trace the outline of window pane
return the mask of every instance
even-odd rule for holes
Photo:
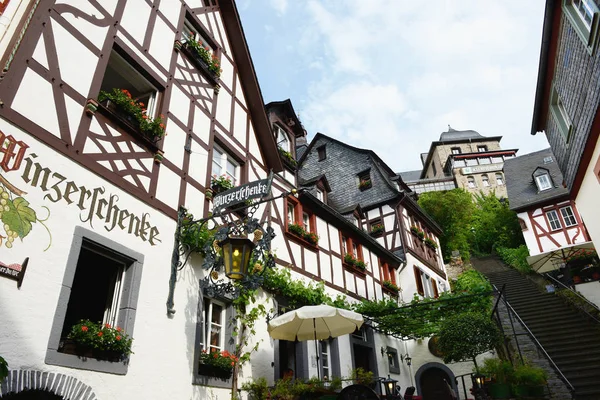
[[[308,214],[304,212],[303,213],[303,226],[305,231],[309,232],[310,230],[310,218]]]
[[[474,166],[478,165],[478,163],[477,159],[470,159],[466,160],[467,167],[468,166]]]
[[[222,306],[221,306],[217,304],[213,304],[212,314],[211,321],[213,323],[221,324]]]
[[[576,220],[573,213],[572,208],[569,206],[560,209],[564,222],[567,227],[571,226],[576,225]]]
[[[497,173],[496,176],[497,185],[503,185],[504,183],[503,181],[503,177],[501,173]]]
[[[552,230],[556,230],[561,228],[561,225],[557,215],[556,211],[553,210],[546,213],[550,226]]]
[[[288,203],[288,223],[292,223],[293,225],[295,218],[294,219],[295,212],[295,206],[292,204]]]

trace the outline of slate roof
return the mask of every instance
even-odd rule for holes
[[[449,141],[454,141],[472,139],[480,139],[485,137],[475,131],[471,130],[460,131],[454,129],[449,126],[449,131],[441,133],[439,140],[444,142]]]
[[[422,170],[413,170],[415,171],[410,171],[400,172],[396,173],[401,177],[404,182],[409,183],[417,181],[419,181],[421,176]]]
[[[562,186],[563,176],[552,150],[549,148],[504,161],[504,170],[510,206],[512,210],[518,211],[546,202],[568,196],[568,190]],[[543,168],[549,171],[554,187],[540,192],[532,175],[537,168]],[[548,162],[550,157],[552,162]],[[546,163],[543,159],[547,159]]]

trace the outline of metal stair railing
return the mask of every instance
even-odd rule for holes
[[[517,320],[523,327],[531,339],[537,347],[544,355],[552,367],[566,385],[572,394],[572,398],[574,398],[575,389],[573,386],[553,360],[525,323],[507,300],[504,294],[504,289],[506,285],[503,285],[502,289],[499,291],[496,285],[492,284],[495,291],[499,294],[499,298],[494,309],[493,313],[498,313],[497,309],[500,299],[502,299],[507,309],[511,323],[515,340],[520,354],[520,347],[518,343],[517,337],[511,317],[511,313],[515,316]],[[524,362],[521,353],[521,362]]]
[[[598,306],[591,302],[579,293],[558,280],[547,273],[542,275],[553,283],[553,284],[558,285],[564,290],[565,289],[573,293],[581,300],[589,306],[596,310],[600,314],[600,309]],[[596,317],[583,308],[578,308],[582,311],[590,318],[600,324],[600,320]]]

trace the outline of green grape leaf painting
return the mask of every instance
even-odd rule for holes
[[[47,207],[43,206],[48,212],[46,219],[40,220],[35,210],[31,207],[29,202],[23,196],[27,194],[13,185],[0,175],[0,220],[1,222],[0,227],[4,228],[5,235],[0,234],[0,246],[4,245],[11,249],[16,238],[24,239],[32,230],[34,222],[43,225],[50,237],[50,242],[48,246],[44,251],[50,247],[52,239],[49,229],[44,223],[49,217],[49,211]]]
[[[37,219],[35,211],[29,207],[29,202],[22,197],[17,197],[12,201],[8,199],[7,204],[4,208],[4,212],[2,214],[2,221],[5,225],[5,230],[7,230],[7,234],[11,233],[6,228],[8,227],[10,231],[17,233],[21,239],[28,235],[32,228],[32,223],[35,223]]]

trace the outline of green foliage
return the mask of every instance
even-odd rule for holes
[[[513,381],[514,372],[514,368],[512,364],[508,361],[501,360],[497,358],[489,358],[484,360],[484,365],[478,371],[483,374],[487,377],[493,379],[495,383],[499,383],[504,384],[509,383]]]
[[[366,371],[362,368],[356,368],[351,371],[351,375],[350,377],[354,384],[360,384],[368,386],[368,385],[372,384],[374,380],[374,376],[372,371]]]
[[[445,363],[472,360],[478,368],[474,357],[493,349],[501,343],[502,337],[500,332],[494,322],[488,315],[480,313],[469,312],[451,316],[442,323],[439,335],[439,347],[444,356],[443,359]]]
[[[108,324],[96,323],[89,320],[82,320],[71,328],[68,338],[72,340],[79,345],[93,349],[104,351],[113,351],[121,354],[125,356],[131,354],[132,339],[119,327],[113,328]]]
[[[7,377],[9,372],[8,369],[8,364],[3,357],[0,356],[0,382],[1,382]]]
[[[278,149],[280,153],[288,163],[294,167],[296,167],[297,163],[292,154],[289,152],[280,147],[278,147]]]
[[[425,238],[425,244],[431,248],[433,249],[437,249],[438,246],[436,242],[433,240],[429,238]]]
[[[214,175],[211,178],[211,187],[217,189],[219,189],[223,191],[233,188],[234,186],[229,176],[225,174],[224,174],[220,176]]]
[[[455,189],[444,192],[433,191],[420,194],[418,203],[437,223],[443,229],[443,234],[440,238],[441,249],[445,260],[449,260],[453,250],[459,250],[464,259],[468,259],[470,254],[470,237],[471,219],[475,209],[471,194],[462,189]]]
[[[212,368],[218,369],[224,371],[231,371],[239,360],[237,356],[226,351],[210,351],[202,350],[199,359],[200,364],[208,365]]]
[[[312,281],[308,283],[298,280],[292,280],[290,270],[286,268],[276,268],[272,269],[267,269],[264,274],[263,289],[275,294],[285,297],[288,300],[291,307],[299,307],[309,305],[329,304],[338,307],[344,305],[345,301],[339,296],[334,301],[325,291],[325,286],[322,281],[316,283]]]
[[[318,244],[319,236],[314,233],[306,231],[302,225],[298,224],[289,224],[288,227],[288,231],[314,245]]]
[[[526,364],[515,367],[514,372],[514,383],[518,385],[532,386],[545,385],[547,381],[548,376],[545,370],[539,367],[526,363]]]
[[[533,271],[527,260],[529,253],[528,249],[526,245],[522,245],[516,248],[512,248],[498,247],[496,251],[505,263],[510,266],[516,269],[523,274],[533,273]]]
[[[114,88],[111,92],[100,91],[98,98],[99,103],[110,99],[120,110],[134,118],[139,125],[141,132],[154,139],[163,137],[165,134],[165,126],[163,122],[164,115],[161,115],[153,119],[147,115],[146,111],[145,104],[137,101],[133,99],[129,91],[125,89]]]
[[[508,201],[504,198],[501,202],[494,193],[473,195],[462,189],[455,189],[450,191],[440,192],[428,192],[420,195],[418,203],[440,226],[443,231],[440,241],[443,256],[446,261],[450,259],[452,251],[458,250],[464,259],[469,259],[470,254],[490,254],[497,248],[502,247],[515,248],[524,243],[520,227],[516,213],[510,210]]]
[[[344,256],[344,262],[349,265],[351,266],[355,266],[357,259],[350,253],[346,253]]]
[[[399,290],[398,286],[389,280],[384,280],[383,282],[383,286],[393,291],[398,292]]]
[[[201,41],[197,41],[192,38],[187,40],[186,45],[196,52],[200,58],[204,61],[210,71],[218,77],[219,77],[222,71],[220,67],[219,61],[215,54],[211,54],[209,46],[204,46]]]
[[[362,260],[356,260],[354,266],[363,271],[365,271],[367,267],[367,263],[366,263]]]
[[[254,380],[245,382],[241,387],[242,390],[247,391],[251,400],[267,400],[268,396],[269,390],[267,383],[267,381],[264,377],[260,377]]]
[[[213,243],[214,239],[215,230],[209,230],[206,225],[203,226],[199,229],[197,229],[197,224],[192,224],[194,217],[191,213],[186,212],[186,214],[181,223],[180,242],[184,245],[188,246],[192,249],[198,249],[198,252],[204,256],[206,256],[206,248]]]

